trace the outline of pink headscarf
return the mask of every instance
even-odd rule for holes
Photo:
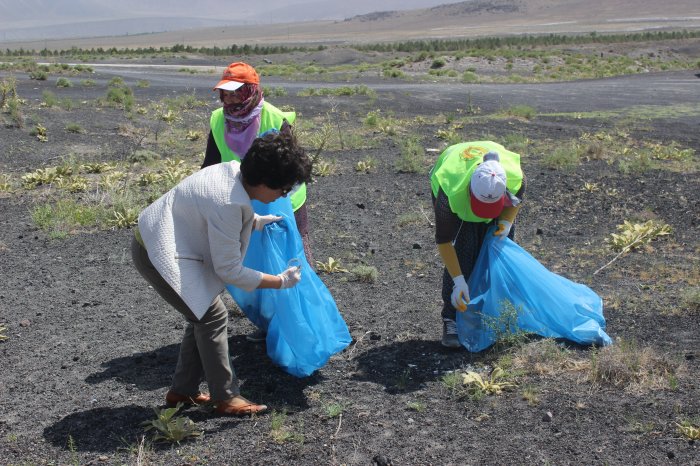
[[[253,84],[245,84],[237,90],[241,97],[242,102],[231,105],[224,105],[224,114],[226,122],[224,136],[228,147],[242,159],[244,158],[253,141],[257,137],[260,127],[260,116],[264,101],[262,90],[259,85]],[[223,90],[220,94],[223,102]]]

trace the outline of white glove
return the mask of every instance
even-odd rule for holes
[[[458,311],[463,312],[467,310],[467,305],[470,301],[469,294],[469,289],[463,275],[459,275],[453,279],[454,283],[451,299],[452,304]]]
[[[506,220],[499,220],[497,229],[494,232],[494,236],[497,236],[501,240],[508,236],[512,227],[512,223]]]
[[[283,272],[277,275],[281,280],[281,284],[280,289],[290,288],[296,285],[301,279],[301,268],[297,266],[292,266],[294,267],[290,267]]]
[[[259,215],[255,214],[253,226],[256,231],[262,231],[265,225],[282,220],[284,217],[273,215]]]

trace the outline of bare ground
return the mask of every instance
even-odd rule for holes
[[[250,419],[218,418],[203,410],[184,411],[204,432],[203,438],[176,445],[149,444],[141,456],[136,449],[144,433],[140,422],[153,418],[152,408],[160,406],[172,374],[183,329],[182,319],[150,289],[134,270],[128,252],[131,230],[78,231],[64,239],[52,239],[34,225],[29,214],[43,196],[23,191],[0,194],[0,324],[7,327],[0,351],[0,464],[242,464],[700,464],[699,444],[679,434],[678,424],[700,420],[700,314],[696,300],[685,298],[700,283],[697,154],[700,150],[699,113],[628,121],[623,129],[639,140],[675,143],[696,152],[683,171],[672,161],[657,161],[649,171],[625,173],[611,160],[585,160],[570,170],[553,170],[545,163],[547,151],[523,150],[523,166],[529,180],[527,202],[518,220],[518,242],[552,270],[590,286],[603,297],[609,333],[621,349],[627,341],[636,344],[635,356],[651,350],[661,370],[616,384],[590,380],[593,349],[570,346],[566,364],[553,370],[512,370],[515,387],[498,396],[474,397],[448,388],[445,377],[457,369],[486,372],[510,352],[503,350],[472,354],[440,347],[440,262],[434,246],[427,173],[396,173],[399,141],[376,132],[379,143],[367,149],[330,148],[321,157],[335,163],[335,174],[317,177],[309,193],[311,235],[316,259],[338,258],[347,266],[376,266],[378,279],[370,283],[348,280],[348,274],[322,274],[354,336],[353,344],[310,378],[295,379],[272,365],[262,347],[244,340],[252,325],[232,308],[229,332],[232,356],[246,395],[269,405],[275,413],[287,413],[282,423],[289,436],[281,440],[272,414]],[[547,85],[484,85],[414,84],[403,86],[377,79],[365,81],[379,90],[376,102],[362,96],[300,98],[293,93],[270,100],[297,108],[302,119],[322,121],[333,108],[345,112],[348,126],[356,125],[374,108],[407,120],[421,115],[425,122],[402,129],[403,135],[418,133],[427,149],[442,147],[435,131],[450,127],[435,115],[464,116],[467,92],[481,111],[456,130],[464,140],[487,136],[500,140],[517,134],[556,145],[588,133],[621,129],[616,118],[577,117],[574,113],[627,108],[643,103],[670,106],[697,102],[698,79],[691,71]],[[143,120],[128,120],[123,111],[93,105],[114,75],[124,75],[131,86],[139,79],[151,79],[150,88],[133,88],[139,103],[192,92],[210,104],[189,114],[183,125],[203,130],[214,103],[210,94],[211,77],[151,71],[131,75],[119,70],[101,70],[94,77],[97,87],[62,89],[18,75],[18,93],[27,100],[27,128],[0,128],[0,172],[18,175],[56,163],[71,152],[91,160],[124,160],[134,148],[123,127],[156,124]],[[674,233],[622,258],[594,276],[593,272],[615,256],[603,242],[626,219],[655,219],[671,225]],[[85,103],[69,111],[40,108],[41,92],[47,89]],[[530,119],[487,118],[512,103],[529,104],[543,114]],[[34,120],[46,125],[50,142],[42,143],[29,133]],[[372,157],[378,165],[368,173],[355,171],[356,162]],[[267,83],[298,90],[300,83],[271,78]],[[64,131],[67,122],[78,122],[86,131],[77,135]],[[429,151],[426,169],[438,153]],[[572,114],[546,115],[558,109]]]

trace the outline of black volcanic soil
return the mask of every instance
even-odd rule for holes
[[[434,246],[428,173],[399,173],[393,168],[401,150],[392,139],[377,133],[382,142],[376,148],[325,151],[321,156],[338,164],[336,174],[318,178],[309,188],[310,227],[315,259],[339,258],[346,267],[362,264],[377,267],[375,283],[350,282],[346,274],[320,274],[336,299],[355,341],[310,378],[296,379],[272,365],[263,348],[244,339],[253,326],[232,307],[229,331],[232,356],[246,396],[287,414],[284,424],[294,438],[282,444],[273,439],[270,414],[250,419],[219,418],[197,408],[184,411],[204,432],[203,437],[176,445],[152,445],[140,458],[134,449],[144,432],[140,422],[153,418],[152,408],[161,406],[176,360],[184,320],[149,288],[130,263],[129,229],[81,232],[53,240],[33,224],[30,211],[40,197],[28,192],[0,193],[0,322],[8,339],[0,343],[0,464],[199,464],[391,464],[395,465],[534,464],[700,464],[700,447],[677,433],[677,422],[700,419],[700,315],[697,308],[684,307],[683,295],[699,283],[698,240],[700,184],[696,171],[680,172],[663,164],[647,174],[625,174],[606,160],[589,160],[568,171],[547,169],[541,152],[523,153],[523,166],[529,180],[527,201],[518,220],[517,241],[553,271],[590,286],[604,298],[608,332],[616,342],[635,341],[683,365],[674,387],[634,390],[590,383],[585,372],[565,371],[520,376],[517,388],[478,400],[456,396],[440,381],[449,371],[490,366],[500,354],[444,350],[440,344],[440,262]],[[529,120],[486,117],[512,104],[528,104],[541,113],[605,110],[640,105],[696,104],[700,80],[690,71],[558,84],[522,85],[399,84],[378,79],[369,83],[379,94],[373,103],[363,96],[298,98],[293,91],[270,102],[296,107],[302,120],[324,115],[334,106],[358,123],[373,108],[400,118],[460,115],[469,94],[485,118],[472,119],[457,131],[466,140],[492,136],[496,141],[518,132],[533,140],[567,141],[582,134],[613,128],[615,120],[541,115]],[[153,70],[133,72],[98,69],[95,88],[57,89],[52,81],[37,82],[17,73],[19,95],[26,100],[27,122],[40,121],[48,128],[49,142],[41,143],[24,128],[0,127],[0,173],[18,175],[49,165],[78,150],[96,160],[124,160],[134,144],[120,134],[120,126],[134,124],[121,110],[95,107],[112,76],[121,75],[130,86],[138,79],[150,79],[151,87],[133,89],[139,104],[191,91],[211,104],[189,115],[188,125],[203,129],[216,103],[211,97],[212,76]],[[671,224],[674,233],[644,250],[624,256],[598,274],[592,273],[615,255],[603,243],[625,219],[645,217]],[[673,142],[700,152],[700,114],[632,123],[635,136],[652,141]],[[40,108],[43,89],[84,103],[70,110]],[[442,147],[434,132],[446,125],[428,123],[415,126],[427,149]],[[355,171],[356,162],[373,157],[378,166],[367,174]],[[298,83],[264,77],[264,83],[298,90]],[[403,225],[403,214],[423,212],[427,218]],[[522,395],[527,386],[536,390],[538,402],[530,405]],[[77,135],[63,130],[68,121],[80,124],[86,131]],[[588,361],[591,349],[573,347],[574,357]],[[342,416],[330,417],[327,407],[342,403]],[[583,184],[594,183],[602,188],[588,193]]]

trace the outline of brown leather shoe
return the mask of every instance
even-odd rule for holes
[[[211,400],[210,395],[205,393],[199,393],[195,395],[191,396],[183,395],[172,391],[168,391],[165,398],[167,406],[176,406],[178,402],[187,405],[199,405],[207,403]]]
[[[237,396],[223,401],[216,402],[215,412],[222,415],[241,416],[246,416],[256,414],[261,414],[267,410],[267,406],[265,405],[254,403],[246,399],[241,396]]]

